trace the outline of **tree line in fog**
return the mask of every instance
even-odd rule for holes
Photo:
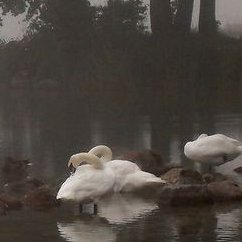
[[[215,0],[200,0],[199,31],[195,33],[191,31],[191,23],[194,0],[150,0],[151,34],[147,29],[145,23],[147,15],[147,6],[140,0],[109,0],[105,6],[92,6],[88,0],[1,0],[2,19],[7,12],[16,16],[24,13],[29,26],[24,38],[18,41],[11,41],[7,43],[2,40],[0,47],[0,62],[1,84],[15,87],[22,86],[28,88],[40,87],[57,88],[81,92],[88,97],[91,92],[97,100],[124,99],[123,94],[127,92],[127,102],[139,102],[140,98],[146,98],[163,97],[159,100],[172,100],[176,98],[182,98],[183,90],[193,88],[194,92],[188,94],[193,98],[200,95],[227,91],[240,87],[241,78],[242,44],[241,40],[236,40],[221,35],[218,30],[218,22],[215,17]]]
[[[194,4],[194,0],[150,0],[150,4],[151,26],[153,34],[159,38],[166,36],[173,33],[184,35],[190,33],[191,29],[192,17]],[[218,22],[216,21],[215,12],[216,3],[215,0],[200,0],[199,25],[199,33],[204,35],[213,34],[216,32],[218,26]]]

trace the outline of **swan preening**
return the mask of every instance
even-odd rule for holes
[[[62,185],[57,195],[57,199],[70,200],[81,202],[97,201],[102,196],[110,192],[128,192],[135,191],[148,186],[157,186],[166,183],[164,180],[150,173],[142,171],[136,164],[129,161],[121,160],[112,160],[112,150],[104,145],[95,147],[88,152],[90,153],[81,153],[72,155],[68,163],[68,167],[73,166],[76,170]]]
[[[128,192],[135,191],[141,188],[149,186],[153,186],[167,183],[160,178],[150,173],[142,171],[135,163],[129,161],[123,160],[112,160],[112,152],[110,148],[104,145],[100,145],[91,149],[88,153],[99,157],[105,166],[110,168],[114,172],[115,178],[114,192]]]
[[[75,173],[70,176],[62,185],[57,194],[57,199],[70,200],[81,202],[86,202],[95,201],[102,196],[112,191],[114,184],[114,176],[112,171],[109,167],[103,166],[98,157],[94,155],[89,154],[85,153],[80,153],[72,156],[71,157],[68,164],[72,164],[76,169]],[[81,166],[77,166],[81,163],[88,163]]]
[[[186,143],[184,149],[184,153],[186,157],[192,160],[197,161],[203,163],[208,163],[214,165],[220,165],[226,162],[230,161],[234,159],[242,153],[242,145],[240,141],[234,139],[229,137],[222,134],[217,134],[209,136],[206,134],[201,134],[197,139],[197,140]]]

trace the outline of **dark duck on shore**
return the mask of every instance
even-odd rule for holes
[[[7,157],[4,162],[2,169],[2,175],[4,184],[2,188],[2,193],[0,193],[0,201],[6,204],[9,209],[19,209],[24,205],[38,210],[43,209],[54,207],[59,205],[55,197],[55,194],[50,187],[43,182],[37,178],[31,177],[29,175],[28,168],[31,163],[27,160],[19,160]]]

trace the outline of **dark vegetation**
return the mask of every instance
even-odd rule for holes
[[[74,0],[70,1],[62,0],[0,0],[0,6],[3,10],[3,15],[9,12],[16,15],[26,12],[26,21],[29,21],[29,28],[24,38],[20,41],[2,42],[0,49],[0,80],[3,85],[13,87],[21,86],[32,90],[36,88],[55,89],[60,89],[66,92],[75,92],[83,96],[86,101],[102,103],[104,105],[111,101],[119,105],[126,105],[139,104],[143,108],[147,100],[157,103],[176,103],[185,96],[189,96],[192,103],[202,103],[212,99],[220,98],[240,100],[240,95],[235,96],[232,91],[241,87],[242,41],[223,36],[218,31],[219,26],[215,16],[215,0],[201,0],[199,27],[199,33],[191,33],[191,22],[194,0],[151,0],[151,23],[152,33],[148,32],[143,24],[148,10],[141,0],[109,0],[107,6],[101,7],[94,7],[86,0]]]

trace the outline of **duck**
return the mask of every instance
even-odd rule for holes
[[[19,210],[24,207],[28,207],[35,210],[45,210],[59,206],[59,201],[56,200],[56,196],[54,192],[51,188],[42,181],[29,175],[28,168],[29,166],[34,165],[29,160],[17,159],[10,157],[6,157],[1,171],[4,184],[3,188],[0,194],[0,202],[7,204],[7,210]]]
[[[112,160],[112,150],[108,146],[104,145],[99,145],[92,148],[88,153],[94,155],[99,158],[102,162],[104,166],[110,168],[113,172],[115,176],[115,183],[113,189],[114,192],[131,192],[140,190],[146,187],[153,187],[162,185],[166,183],[165,181],[151,173],[143,171],[134,163],[130,161],[126,160]]]
[[[18,181],[23,181],[28,175],[28,167],[32,165],[32,164],[29,160],[25,159],[23,160],[15,159],[11,157],[6,157],[5,159],[1,170],[3,182],[5,183],[9,183]]]
[[[196,140],[187,142],[184,147],[184,153],[186,157],[192,160],[197,161],[201,163],[206,163],[217,166],[233,160],[237,157],[242,153],[242,146],[241,142],[237,140],[227,136],[223,134],[216,134],[212,135],[202,134]]]
[[[75,169],[75,173],[71,174],[61,186],[57,194],[56,198],[59,200],[67,200],[72,201],[79,202],[79,208],[81,213],[83,208],[83,204],[94,202],[94,212],[97,213],[97,202],[99,198],[112,191],[115,182],[114,178],[114,174],[112,170],[108,166],[104,166],[98,157],[92,154],[84,153],[79,153],[71,156],[71,157],[68,163],[68,167],[73,166]]]

